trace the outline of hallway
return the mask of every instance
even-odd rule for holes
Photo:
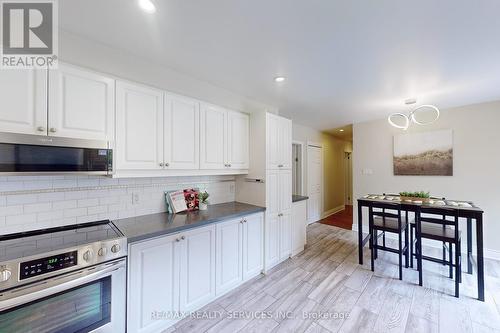
[[[353,216],[353,206],[351,205],[346,205],[344,210],[334,214],[330,216],[319,221],[320,223],[332,226],[334,226],[349,230],[352,230]]]

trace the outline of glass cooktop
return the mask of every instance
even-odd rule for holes
[[[124,237],[115,226],[109,221],[103,221],[46,229],[0,236],[0,262],[7,261],[64,249],[122,237]]]

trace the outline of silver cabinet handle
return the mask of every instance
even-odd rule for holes
[[[280,167],[280,168],[284,166],[285,165],[281,164],[277,166]]]
[[[228,167],[231,167],[231,164],[228,164]]]
[[[165,167],[169,167],[170,164],[169,163],[165,163]]]
[[[41,126],[40,125],[37,129],[37,131],[41,132],[45,132],[46,131],[45,127]]]
[[[244,222],[244,220],[242,220],[241,219],[240,224],[243,224]]]
[[[178,238],[177,237],[176,242],[180,242],[180,238]]]
[[[57,129],[55,128],[50,128],[50,132],[52,133],[56,133],[57,131]]]
[[[159,166],[162,167],[164,166],[164,163],[159,163]]]

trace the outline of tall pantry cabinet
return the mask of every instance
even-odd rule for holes
[[[291,219],[292,201],[292,172],[291,167],[292,157],[291,153],[292,143],[292,124],[291,120],[272,114],[266,112],[266,213],[265,236],[265,268],[268,269],[285,260],[291,256],[292,252],[292,223]]]

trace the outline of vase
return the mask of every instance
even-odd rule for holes
[[[208,208],[208,204],[206,203],[201,203],[200,201],[199,205],[199,209],[202,210],[207,210]]]

